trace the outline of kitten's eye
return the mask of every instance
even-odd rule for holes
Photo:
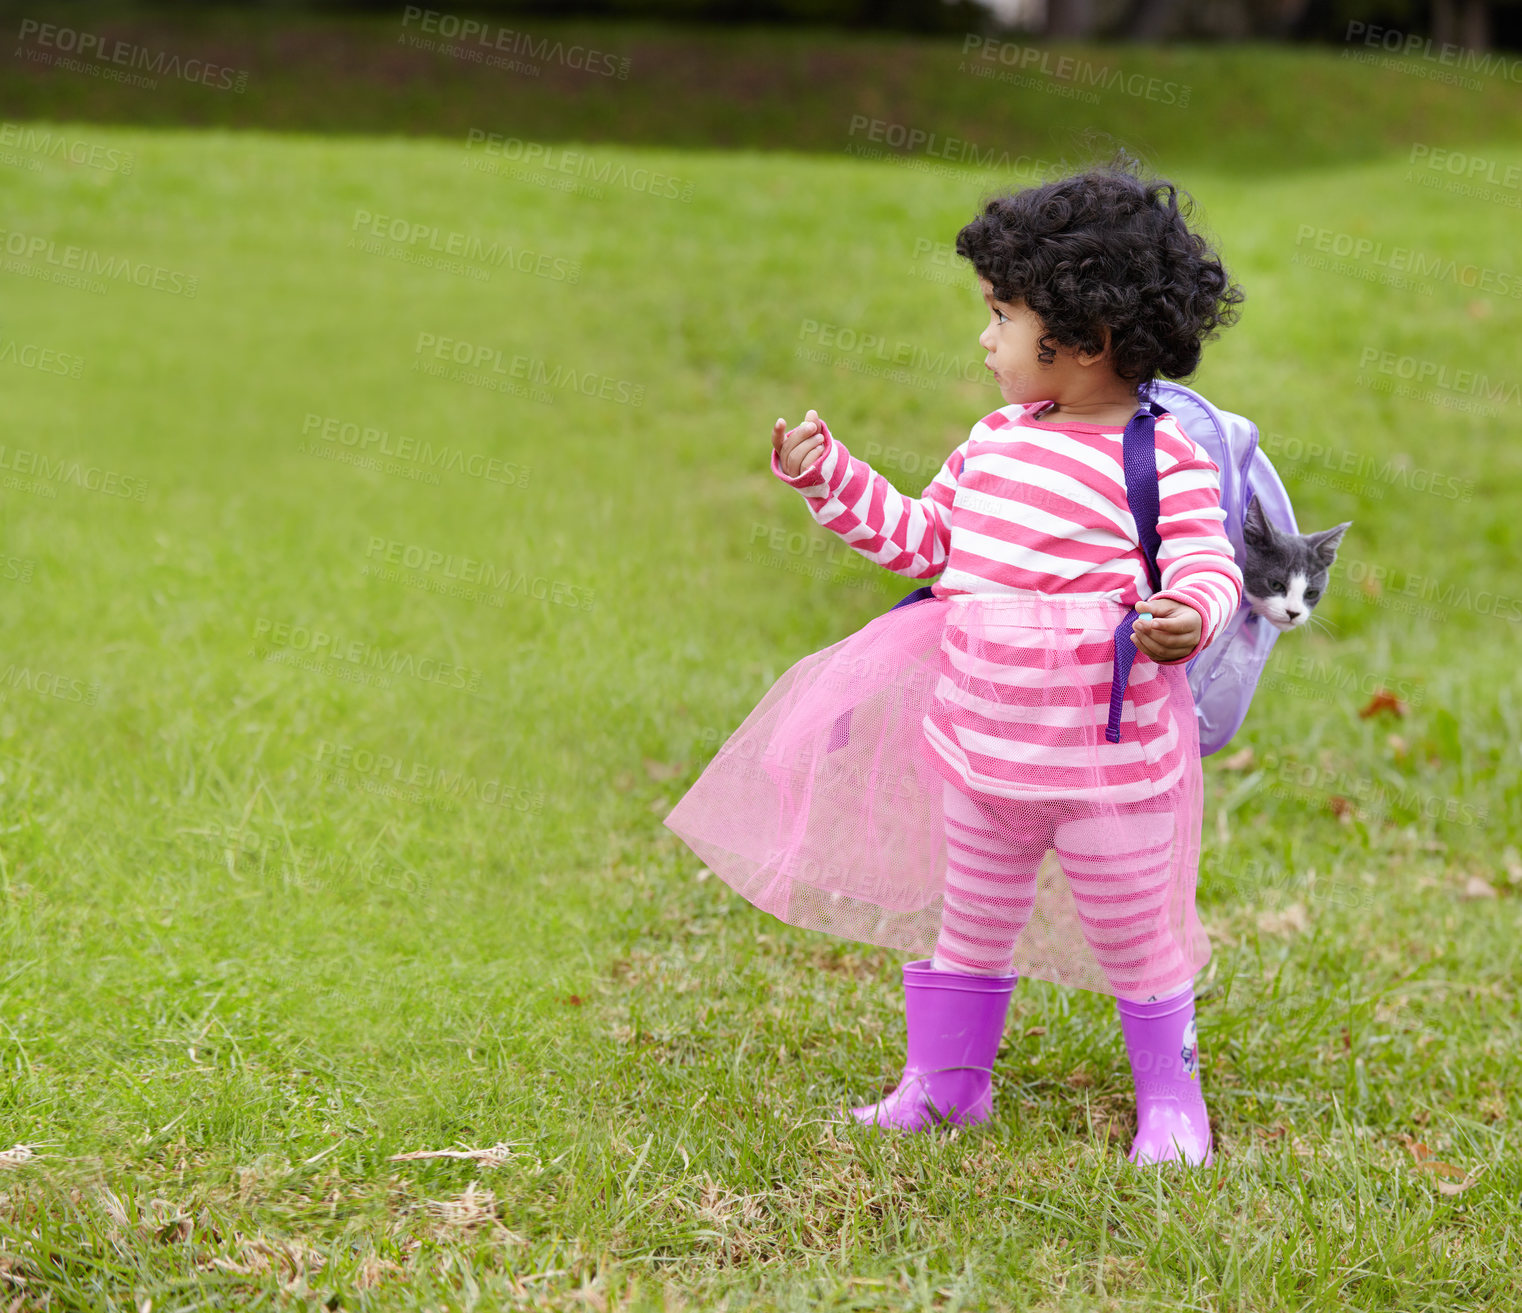
[[[1268,585],[1271,592],[1278,593],[1283,593],[1287,592],[1286,586],[1284,582],[1279,580],[1271,580]]]
[[[1304,596],[1307,601],[1312,602],[1316,601],[1321,594],[1321,589],[1307,589]]]

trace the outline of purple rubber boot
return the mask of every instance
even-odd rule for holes
[[[1150,1164],[1178,1160],[1194,1165],[1209,1166],[1213,1158],[1211,1130],[1200,1086],[1193,983],[1171,997],[1146,1003],[1115,999],[1136,1089],[1138,1130],[1128,1159],[1135,1164]]]
[[[902,1078],[895,1090],[878,1103],[849,1110],[858,1123],[922,1132],[944,1122],[965,1127],[985,1122],[992,1114],[992,1071],[1018,973],[994,976],[933,970],[930,958],[903,964],[908,1058]]]

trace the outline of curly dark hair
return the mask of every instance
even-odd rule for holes
[[[987,200],[982,214],[959,231],[955,248],[991,286],[994,299],[1011,303],[1023,301],[1043,322],[1037,358],[1050,365],[1059,345],[1091,352],[1102,350],[1109,329],[1112,366],[1118,377],[1141,388],[1160,375],[1178,380],[1192,374],[1199,364],[1203,342],[1236,321],[1243,296],[1208,243],[1188,226],[1195,203],[1171,181],[1139,176],[1133,163],[1123,158],[1103,166]]]

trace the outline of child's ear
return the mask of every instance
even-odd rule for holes
[[[1102,363],[1108,359],[1111,342],[1111,334],[1108,326],[1104,326],[1100,329],[1102,336],[1102,346],[1096,351],[1087,351],[1080,348],[1074,350],[1074,359],[1082,366],[1092,366]]]

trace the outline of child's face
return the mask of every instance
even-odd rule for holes
[[[990,281],[980,277],[978,283],[989,312],[989,321],[979,337],[979,343],[988,354],[985,363],[994,373],[1005,403],[1018,404],[1048,400],[1062,402],[1069,399],[1084,370],[1075,362],[1073,350],[1057,346],[1055,361],[1045,365],[1038,359],[1039,341],[1045,328],[1040,318],[1021,301],[1009,302],[994,300]]]

